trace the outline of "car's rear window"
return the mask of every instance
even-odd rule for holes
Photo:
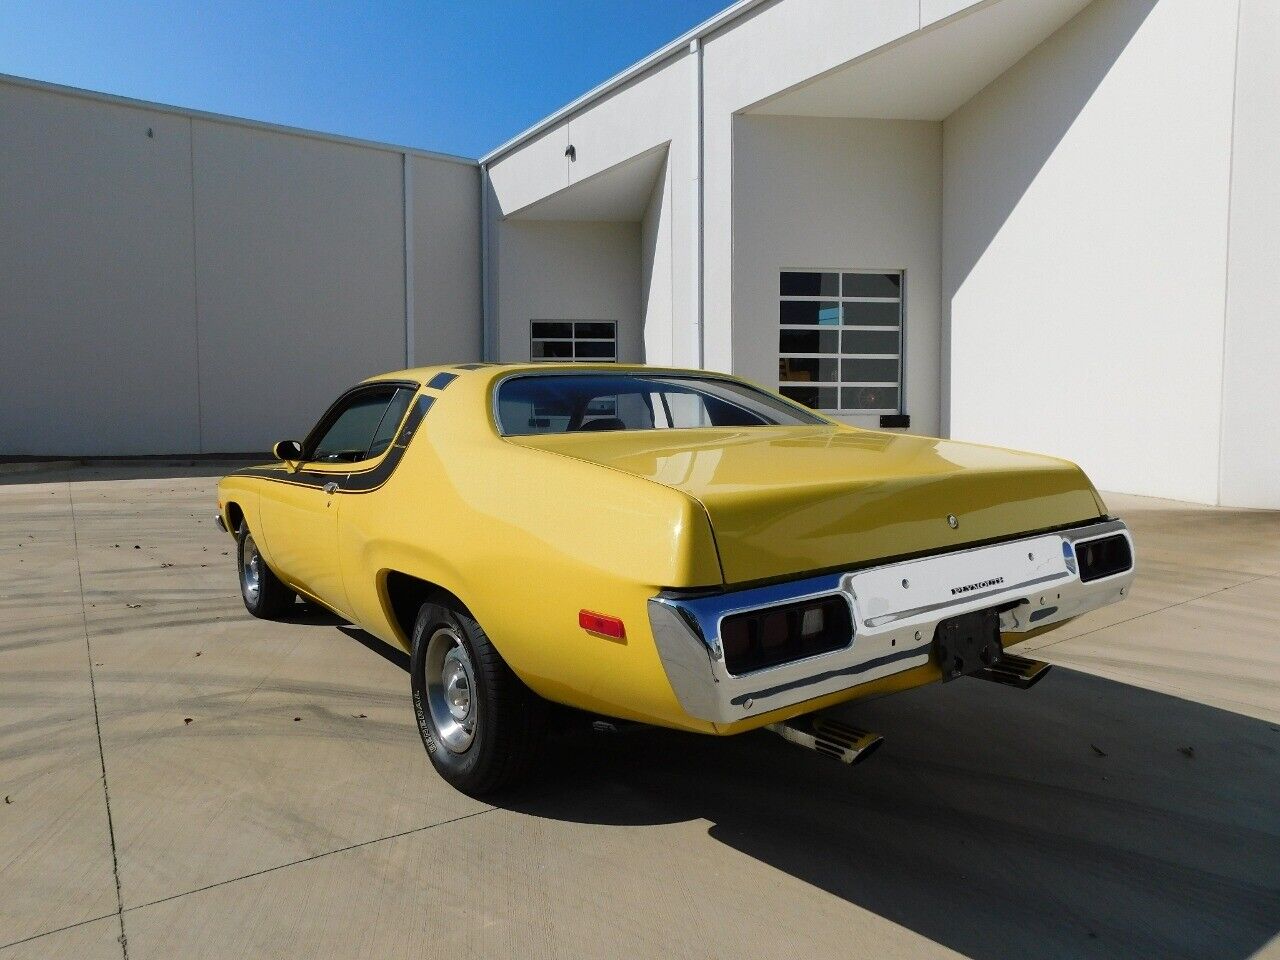
[[[728,380],[679,375],[605,374],[534,374],[507,379],[497,388],[496,409],[500,431],[507,436],[575,432],[819,424],[825,421],[763,391]]]

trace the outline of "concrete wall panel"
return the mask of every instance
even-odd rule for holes
[[[643,356],[656,363],[693,365],[696,357],[693,322],[693,268],[694,234],[693,58],[686,54],[671,58],[557,126],[492,164],[491,269],[501,293],[494,297],[494,321],[500,346],[498,356],[527,356],[528,321],[543,299],[518,283],[513,289],[506,263],[517,262],[517,276],[523,276],[527,246],[536,229],[502,219],[537,202],[667,144],[657,210],[650,205],[643,218],[643,281],[647,286],[639,316],[645,317],[625,353],[633,359]],[[615,223],[614,235],[630,235],[635,225]],[[578,158],[567,164],[563,151],[572,141]],[[569,282],[580,287],[580,277]]]
[[[643,355],[646,363],[659,364],[673,364],[675,329],[674,325],[673,250],[670,167],[668,163],[663,169],[654,188],[641,225],[641,292],[643,324]]]
[[[362,377],[405,366],[402,164],[400,155],[228,125],[194,122],[196,231],[203,449],[214,451],[258,450],[272,440],[302,436],[339,392]]]
[[[436,161],[429,158],[409,156],[411,166],[412,230],[415,335],[413,363],[420,365],[480,359],[481,347],[480,226],[480,177],[478,167]]]
[[[618,359],[623,362],[640,362],[645,358],[640,299],[641,279],[640,224],[633,223],[549,221],[512,221],[502,224],[501,279],[498,288],[499,310],[503,320],[497,344],[497,360],[504,363],[529,361],[530,320],[613,320],[618,322]]]
[[[1276,174],[1276,161],[1280,154],[1280,114],[1276,100],[1280,85],[1280,5],[1270,0],[1243,0],[1241,8],[1232,159],[1229,259],[1223,391],[1220,503],[1236,506],[1280,508],[1280,376],[1277,372],[1280,344],[1280,289],[1277,285],[1277,270],[1280,266],[1280,180]]]
[[[148,454],[197,449],[197,378],[191,242],[190,121],[171,114],[92,102],[51,92],[0,83],[0,454]]]
[[[932,434],[938,431],[941,306],[942,129],[937,122],[738,116],[734,147],[733,274],[733,370],[773,389],[778,377],[778,277],[780,270],[800,268],[905,270],[906,274],[905,337],[906,409],[912,418],[912,432]],[[878,427],[878,417],[849,417],[847,422]]]
[[[691,122],[693,90],[688,57],[675,57],[601,99],[585,112],[574,116],[568,122],[568,139],[575,146],[576,160],[569,165],[570,181],[577,183],[667,142],[687,141],[692,131]]]
[[[1052,452],[1079,461],[1102,488],[1204,502],[1217,499],[1228,173],[1235,32],[1235,3],[1215,0],[1097,0],[944,123],[944,259],[950,319],[950,433],[957,438]]]
[[[1009,2],[1009,0],[919,0],[920,14],[920,27],[924,28],[973,7],[981,6],[985,2]]]
[[[569,185],[569,161],[565,154],[569,141],[567,125],[561,123],[523,145],[520,149],[489,165],[489,175],[495,203],[494,217],[509,215]]]
[[[919,27],[919,0],[879,0],[873,3],[833,3],[828,0],[793,0],[763,7],[706,40],[704,59],[704,258],[703,277],[705,364],[709,369],[733,370],[734,315],[732,250],[734,114],[757,101],[907,35]]]

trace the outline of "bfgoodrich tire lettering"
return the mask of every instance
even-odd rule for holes
[[[510,669],[470,613],[458,601],[443,598],[421,605],[412,636],[411,683],[415,714],[422,740],[434,767],[446,781],[460,791],[475,796],[493,794],[516,785],[527,777],[543,751],[547,732],[548,704],[529,690]]]

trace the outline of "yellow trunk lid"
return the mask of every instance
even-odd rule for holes
[[[936,550],[1091,520],[1104,513],[1100,499],[1079,467],[1050,457],[952,441],[823,425],[551,434],[508,438],[512,442],[551,451],[640,476],[685,492],[704,505],[711,522],[726,583],[737,583],[860,564],[883,558]]]

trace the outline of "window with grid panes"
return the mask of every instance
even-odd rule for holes
[[[781,271],[779,289],[779,391],[787,397],[820,411],[845,414],[895,414],[901,412],[902,369],[903,273],[897,272],[852,270]]]
[[[532,320],[530,330],[530,359],[536,361],[616,362],[616,322],[597,320]]]

